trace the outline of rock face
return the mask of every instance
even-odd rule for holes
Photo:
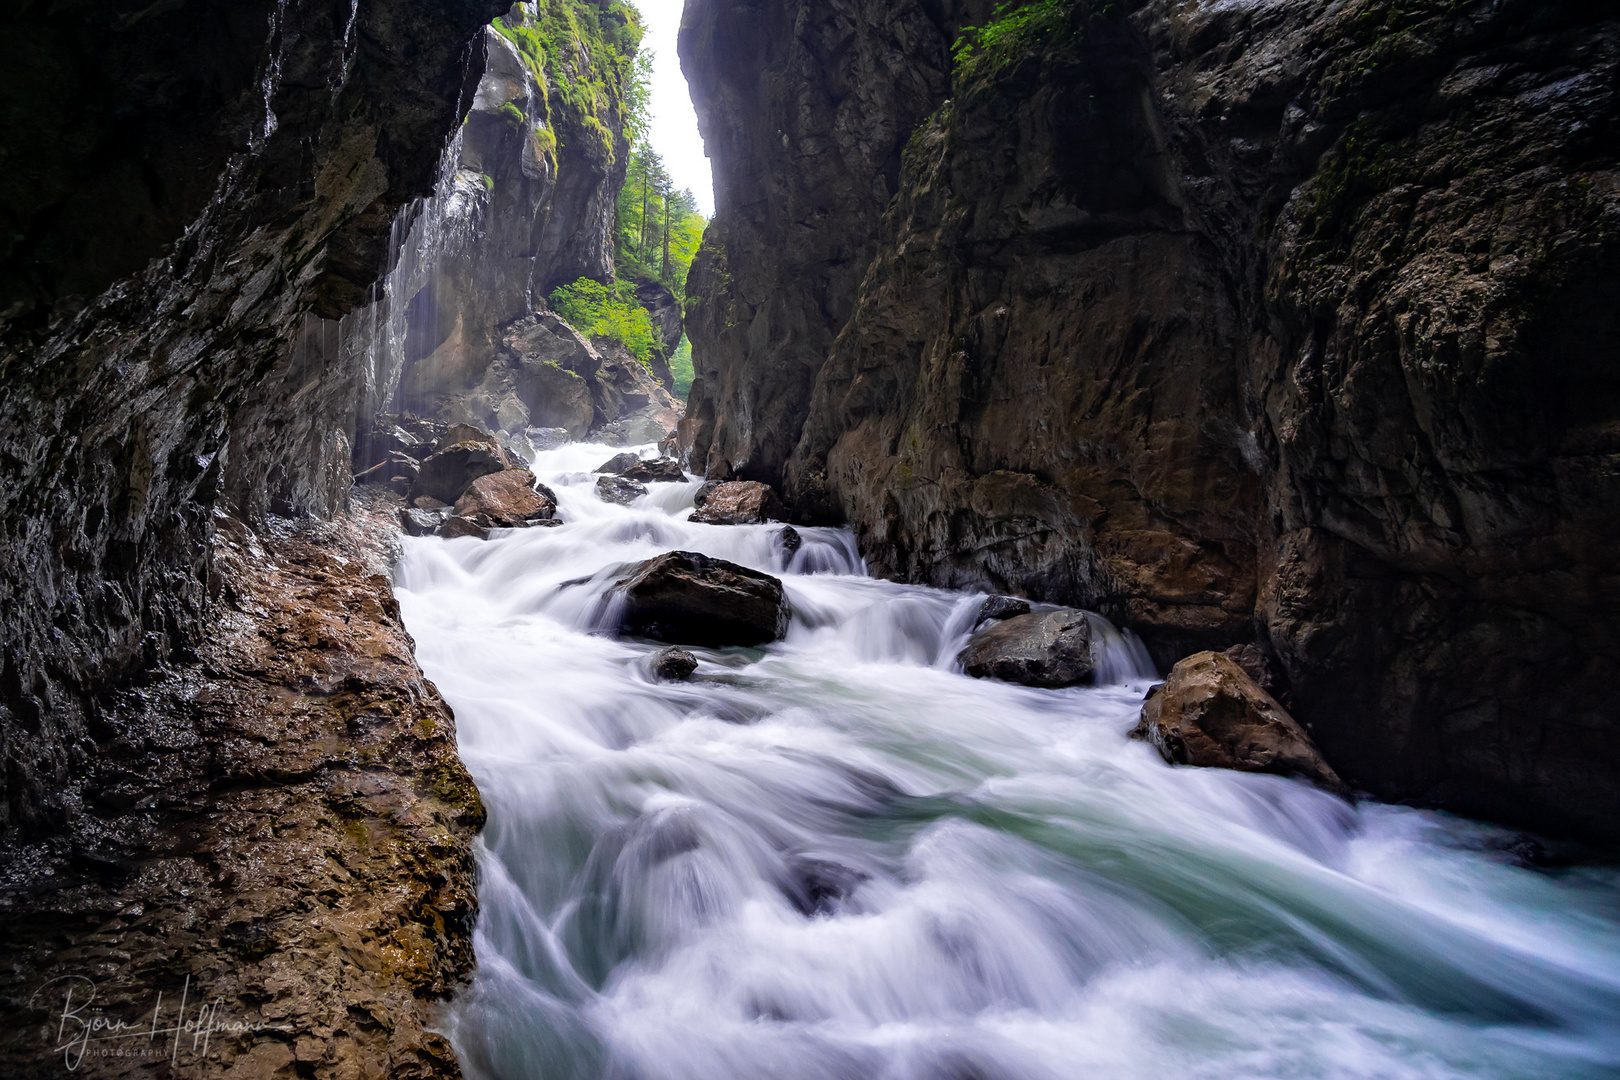
[[[689,520],[700,523],[722,525],[760,524],[773,520],[784,520],[785,514],[771,486],[751,481],[730,481],[704,487],[703,499]]]
[[[1341,794],[1349,794],[1342,782],[1295,720],[1230,657],[1207,650],[1182,660],[1173,667],[1165,683],[1149,694],[1133,737],[1150,741],[1168,763],[1300,776]]]
[[[779,579],[726,561],[691,552],[674,551],[647,561],[614,586],[625,602],[621,628],[624,633],[672,643],[711,646],[757,646],[776,640],[785,633],[789,615]]]
[[[114,31],[102,6],[71,2],[8,13],[0,50],[6,102],[0,135],[8,166],[0,206],[0,560],[0,750],[9,764],[0,796],[0,831],[15,837],[62,828],[77,810],[76,777],[86,765],[89,698],[158,662],[188,657],[204,637],[213,509],[222,503],[250,521],[268,512],[326,514],[342,506],[350,486],[348,423],[367,375],[367,358],[336,349],[323,328],[365,301],[386,266],[395,214],[434,186],[437,160],[457,125],[482,57],[467,48],[500,5],[460,0],[429,6],[386,0],[364,6],[349,33],[342,6],[293,0],[284,5],[202,2],[152,9]]]
[[[1055,611],[1019,615],[997,620],[975,632],[958,658],[967,674],[976,678],[993,678],[1035,687],[1060,688],[1090,683],[1096,664],[1090,620],[1084,611],[1062,609]]]
[[[54,1038],[65,1001],[47,982],[67,973],[94,980],[98,1014],[133,1026],[150,1025],[161,993],[164,1017],[177,1017],[182,992],[188,993],[187,1021],[197,1020],[196,1002],[219,1000],[218,1018],[284,1028],[293,1033],[215,1030],[205,1056],[188,1036],[179,1040],[173,1075],[460,1077],[454,1052],[434,1030],[438,1003],[470,974],[476,906],[472,843],[485,818],[478,793],[457,757],[453,714],[418,668],[385,571],[392,527],[386,506],[336,524],[305,521],[277,540],[261,539],[235,518],[219,517],[209,585],[221,608],[195,656],[104,697],[90,756],[72,786],[89,810],[9,864],[0,916],[0,1001],[16,1025],[0,1043],[0,1068],[9,1076],[151,1077],[151,1058],[100,1058],[95,1047],[70,1073]]]
[[[571,3],[515,6],[502,23],[519,28],[512,39],[492,27],[483,34],[486,63],[441,197],[428,208],[436,245],[423,253],[419,270],[400,283],[404,365],[396,407],[514,434],[530,427],[565,429],[575,440],[613,424],[644,431],[632,418],[655,413],[658,439],[678,421],[678,404],[669,393],[667,365],[661,378],[616,344],[592,344],[545,307],[552,289],[584,277],[606,281],[614,275],[612,234],[616,200],[629,161],[620,86],[634,55],[620,34],[600,29],[628,18],[624,7],[598,9]],[[547,58],[524,50],[525,27],[545,35],[583,33],[578,49]]]
[[[522,528],[538,522],[554,519],[556,511],[556,496],[550,489],[537,483],[533,473],[526,469],[509,469],[478,478],[469,485],[453,507],[454,515],[470,519],[485,528]]]
[[[989,12],[840,2],[731,30],[732,0],[694,0],[682,42],[716,172],[720,209],[690,283],[700,298],[688,322],[699,373],[681,435],[710,475],[775,481],[799,519],[851,522],[872,569],[897,578],[1003,591],[1091,608],[1140,633],[1159,661],[1259,638],[1282,667],[1298,710],[1343,775],[1373,792],[1595,837],[1620,836],[1620,706],[1605,687],[1620,641],[1615,566],[1620,565],[1620,385],[1606,360],[1620,338],[1612,297],[1620,287],[1620,191],[1614,142],[1596,137],[1615,108],[1620,24],[1585,4],[1509,2],[1462,15],[1444,4],[1074,5],[1001,54],[964,59],[947,88],[944,45],[913,47],[875,79],[883,93],[837,92],[894,42],[949,41],[957,20],[981,24]],[[824,26],[848,31],[830,50]]]

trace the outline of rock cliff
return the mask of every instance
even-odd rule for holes
[[[9,948],[4,994],[19,1019],[0,1048],[17,1076],[46,1068],[28,980],[60,970],[103,983],[125,974],[167,993],[186,975],[209,980],[304,1026],[240,1070],[255,1076],[292,1066],[316,1076],[362,1071],[454,1075],[444,1043],[426,1034],[428,1001],[466,973],[477,797],[455,759],[450,715],[415,667],[384,581],[332,554],[354,540],[350,526],[302,541],[279,535],[270,514],[330,515],[348,500],[351,414],[376,381],[372,355],[343,347],[341,319],[373,300],[417,200],[432,193],[443,152],[471,101],[483,58],[473,42],[500,7],[485,0],[308,2],[67,3],[10,7],[0,19],[0,408],[0,900]],[[338,916],[318,897],[370,882],[391,894]],[[387,858],[367,850],[367,834],[392,847]]]
[[[681,38],[698,102],[716,172],[719,212],[689,290],[702,296],[688,322],[699,376],[682,430],[696,466],[777,481],[802,518],[851,521],[874,568],[907,579],[990,588],[1095,608],[1141,633],[1164,666],[1190,651],[1253,639],[1281,662],[1297,714],[1344,778],[1385,797],[1419,799],[1541,827],[1612,839],[1620,805],[1620,713],[1605,689],[1620,643],[1615,571],[1620,383],[1612,368],[1620,263],[1614,125],[1620,22],[1578,3],[1276,2],[1252,5],[1032,3],[978,35],[989,15],[938,4],[876,12],[853,0],[788,17],[758,38],[728,25],[729,0],[693,0]],[[864,58],[921,37],[872,93],[844,89]],[[765,287],[792,274],[791,297]]]

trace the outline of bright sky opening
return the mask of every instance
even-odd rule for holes
[[[709,161],[705,156],[687,83],[681,71],[677,49],[677,39],[684,0],[634,0],[642,16],[644,28],[642,47],[654,52],[654,69],[651,91],[652,118],[650,140],[678,188],[689,188],[695,196],[698,212],[711,217],[714,210],[712,173]]]

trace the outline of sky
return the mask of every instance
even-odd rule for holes
[[[711,217],[714,211],[711,167],[705,156],[687,84],[681,72],[677,50],[677,37],[684,0],[633,0],[641,14],[644,28],[642,47],[654,52],[654,69],[651,98],[652,118],[650,141],[679,188],[689,188],[696,198],[699,212]]]

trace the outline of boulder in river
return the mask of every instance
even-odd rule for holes
[[[785,514],[771,486],[756,481],[731,481],[704,486],[704,500],[696,509],[690,520],[697,523],[724,525],[761,524],[769,520],[780,520]]]
[[[489,529],[466,517],[455,515],[445,519],[436,532],[439,537],[448,539],[469,536],[484,540],[489,539]]]
[[[672,646],[663,649],[654,654],[651,664],[654,674],[661,679],[679,681],[689,678],[695,671],[699,662],[693,654],[682,648]]]
[[[983,602],[977,615],[976,626],[991,621],[999,621],[1031,613],[1031,607],[1028,601],[1020,598],[1005,596],[991,596]]]
[[[596,487],[598,495],[603,501],[620,505],[628,505],[637,498],[648,493],[646,486],[636,481],[615,475],[606,475],[598,478]]]
[[[968,675],[977,678],[992,678],[1042,688],[1062,688],[1090,682],[1095,669],[1094,643],[1089,616],[1081,610],[1065,608],[1059,610],[1021,615],[998,621],[977,631],[958,657]]]
[[[1140,721],[1131,737],[1151,742],[1168,763],[1300,776],[1344,796],[1349,791],[1296,721],[1232,657],[1207,650],[1188,657],[1175,664],[1165,682],[1144,700]]]
[[[622,470],[617,474],[629,479],[644,482],[681,482],[686,479],[686,475],[679,462],[668,458],[639,460],[631,466]]]
[[[613,475],[618,475],[640,463],[640,455],[634,452],[626,451],[614,456],[593,471],[597,473],[605,473]]]
[[[454,514],[471,520],[485,528],[520,528],[555,518],[556,497],[550,489],[536,483],[534,475],[528,469],[509,469],[480,477],[469,484],[454,507]]]
[[[467,440],[455,443],[437,451],[422,462],[416,481],[411,490],[411,499],[426,495],[448,504],[454,504],[472,482],[484,476],[505,470],[509,462],[497,443]]]
[[[614,586],[626,600],[620,628],[623,633],[671,643],[710,646],[758,646],[780,638],[787,628],[788,608],[780,579],[733,563],[690,552],[674,551],[643,562]]]
[[[777,533],[777,539],[785,558],[790,559],[801,548],[803,541],[801,534],[793,526],[789,525],[784,527]]]

